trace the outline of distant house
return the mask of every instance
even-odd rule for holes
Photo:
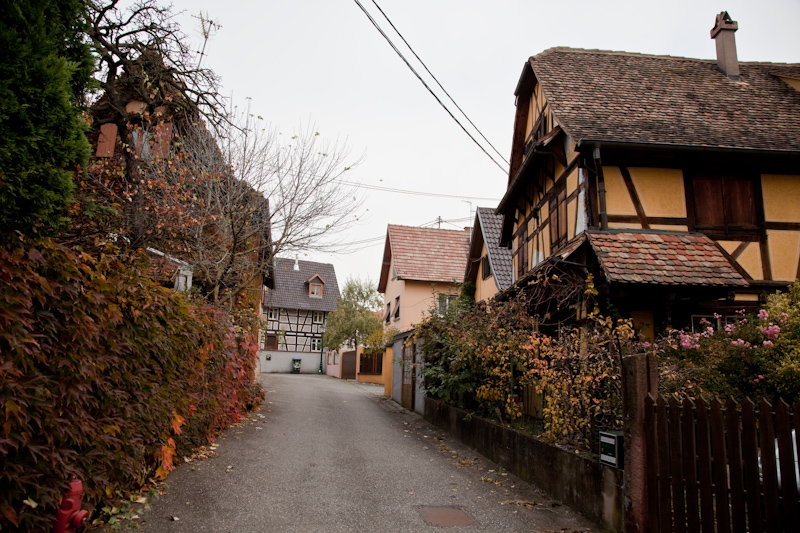
[[[717,61],[608,51],[552,48],[527,60],[516,89],[517,105],[507,192],[496,210],[504,219],[500,244],[512,248],[514,289],[526,288],[545,269],[558,267],[560,275],[583,279],[592,273],[602,301],[633,320],[648,335],[666,325],[685,326],[743,309],[755,309],[762,293],[784,288],[799,276],[800,262],[800,64],[738,63],[733,32],[739,27],[725,12],[718,15],[711,33],[717,48]],[[582,310],[570,305],[550,310],[558,320],[568,320]]]
[[[476,286],[475,295],[476,303],[484,302],[493,297],[499,292],[507,289],[513,284],[511,249],[500,246],[500,238],[502,229],[503,217],[495,214],[495,209],[478,207],[476,213],[469,245],[469,254],[463,281],[472,281]]]
[[[423,407],[422,397],[415,373],[417,355],[412,339],[415,324],[422,320],[430,310],[441,312],[457,298],[464,275],[467,259],[470,234],[469,227],[465,230],[449,230],[389,225],[387,233],[378,291],[384,295],[384,327],[398,330],[393,347],[388,349],[384,357],[384,362],[393,361],[391,365],[383,364],[386,393],[406,408],[420,411]],[[386,378],[391,371],[391,379]]]
[[[261,322],[264,328],[261,333],[261,372],[291,372],[293,359],[301,359],[300,372],[305,373],[317,373],[323,369],[322,339],[328,314],[336,309],[339,290],[334,268],[332,264],[295,260],[275,257],[271,272],[271,287],[265,286],[263,290]]]

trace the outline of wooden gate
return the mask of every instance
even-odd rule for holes
[[[349,351],[343,353],[341,357],[341,379],[356,379],[356,351]]]
[[[403,344],[402,358],[403,362],[402,368],[403,372],[401,395],[401,405],[405,408],[412,411],[414,410],[415,371],[416,356],[415,343],[408,338]]]
[[[797,499],[800,482],[797,465],[798,433],[793,429],[800,426],[800,401],[791,413],[786,403],[780,400],[774,408],[765,400],[759,403],[757,411],[750,399],[738,404],[731,398],[724,407],[717,398],[708,405],[701,399],[679,403],[677,399],[647,396],[645,410],[645,422],[649,528],[651,532],[795,532],[800,531],[800,504]]]

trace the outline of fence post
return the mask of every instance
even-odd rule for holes
[[[658,375],[657,360],[654,353],[630,355],[622,358],[622,367],[621,371],[624,443],[624,487],[625,531],[648,531],[648,506],[646,456],[646,437],[644,431],[645,399],[649,393],[655,397],[658,393]]]

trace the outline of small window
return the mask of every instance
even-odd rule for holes
[[[456,299],[458,295],[450,294],[444,294],[440,293],[438,296],[438,313],[443,316]]]
[[[309,286],[309,296],[319,298],[321,298],[323,294],[323,285],[315,283],[311,283]]]
[[[279,318],[279,309],[274,308],[270,308],[268,311],[268,319],[271,320],[278,320]]]
[[[322,346],[322,339],[320,338],[313,338],[311,341],[311,350],[315,352],[321,350]]]
[[[339,363],[339,351],[337,350],[335,350],[333,354],[333,363],[334,365],[338,365]]]
[[[384,322],[388,325],[391,321],[391,304],[389,303],[387,304],[386,305],[386,309],[384,318]]]
[[[264,349],[267,350],[278,350],[278,340],[277,335],[273,334],[268,334],[265,336]]]
[[[400,316],[400,306],[399,304],[400,300],[400,296],[398,295],[395,299],[395,303],[394,320],[399,320]]]
[[[488,254],[481,259],[482,279],[487,279],[492,275],[490,262],[489,261]]]
[[[313,323],[318,324],[323,324],[324,322],[324,313],[322,312],[317,311],[313,312]]]
[[[517,261],[517,270],[518,278],[520,278],[526,274],[529,268],[528,247],[528,233],[527,222],[525,226],[520,234],[518,238],[517,249],[518,254]]]
[[[555,251],[562,247],[567,241],[567,220],[566,189],[564,183],[559,188],[552,191],[552,195],[549,202],[549,217],[550,233],[551,251]]]

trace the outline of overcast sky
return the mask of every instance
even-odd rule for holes
[[[197,15],[201,10],[221,26],[208,43],[204,64],[221,75],[224,93],[240,103],[251,97],[252,112],[265,118],[286,134],[311,121],[324,137],[347,139],[353,158],[365,157],[347,178],[366,185],[466,197],[462,198],[429,197],[364,189],[366,214],[347,235],[351,242],[373,239],[354,253],[339,255],[308,254],[304,259],[334,263],[340,285],[351,275],[378,281],[387,224],[422,225],[443,218],[442,228],[455,229],[471,225],[476,206],[494,207],[503,196],[508,177],[462,131],[414,76],[352,0],[227,1],[211,0],[179,0],[174,3],[176,11],[186,11],[180,20],[188,36],[198,38]],[[454,99],[505,158],[509,157],[515,108],[513,92],[527,57],[556,46],[612,50],[711,59],[716,55],[710,33],[716,14],[725,9],[739,24],[736,41],[740,61],[800,62],[800,0],[735,1],[675,0],[669,2],[580,0],[565,2],[530,0],[378,0],[378,4]],[[413,57],[370,0],[360,0],[406,56]]]

